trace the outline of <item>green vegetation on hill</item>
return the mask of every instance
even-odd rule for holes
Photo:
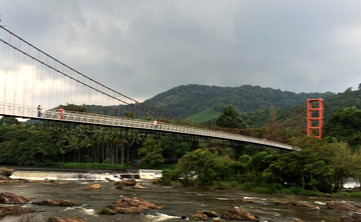
[[[186,118],[187,120],[199,123],[206,123],[209,121],[215,121],[221,114],[221,112],[213,110],[213,109],[208,108],[200,112],[193,115],[189,116]]]
[[[287,91],[283,91],[278,89],[264,88],[257,86],[245,85],[238,87],[225,87],[211,86],[191,84],[192,85],[182,85],[171,89],[165,92],[159,94],[152,98],[145,101],[145,104],[159,108],[169,113],[180,116],[185,117],[191,116],[209,109],[221,113],[226,106],[231,105],[240,113],[255,111],[258,109],[262,110],[267,109],[272,105],[277,109],[282,109],[290,107],[297,106],[306,102],[307,98],[314,98],[325,97],[333,94],[329,92],[325,93],[296,93]]]
[[[361,89],[356,90],[352,91],[349,87],[345,92],[332,95],[328,95],[327,97],[324,97],[325,115],[326,118],[328,118],[330,114],[340,110],[347,107],[355,107],[359,109],[361,109]]]

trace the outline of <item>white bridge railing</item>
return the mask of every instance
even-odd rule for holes
[[[170,123],[154,124],[154,122],[150,121],[120,117],[116,117],[90,113],[84,113],[69,111],[61,113],[53,109],[47,110],[40,116],[38,116],[37,107],[29,107],[6,103],[0,103],[0,115],[36,119],[51,120],[98,125],[107,126],[113,126],[125,128],[129,128],[150,130],[184,134],[231,140],[255,144],[289,150],[297,150],[299,149],[290,145],[268,140],[251,137],[238,134],[220,131],[215,130],[184,125],[178,125]]]

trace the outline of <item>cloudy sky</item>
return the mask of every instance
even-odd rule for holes
[[[131,97],[142,100],[152,97],[159,93],[183,84],[201,84],[233,87],[248,84],[297,92],[340,92],[349,87],[357,88],[361,80],[361,1],[357,0],[334,1],[330,0],[271,0],[129,0],[125,1],[97,0],[31,0],[0,0],[1,24],[21,37],[81,72]]]

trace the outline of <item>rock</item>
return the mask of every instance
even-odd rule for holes
[[[360,211],[360,207],[355,206],[345,202],[333,201],[331,201],[326,203],[325,208],[330,209],[337,210],[354,211]]]
[[[197,211],[196,213],[191,216],[193,218],[204,221],[208,221],[210,218],[205,214],[201,211]]]
[[[303,220],[296,218],[292,219],[290,219],[289,222],[305,222]]]
[[[135,184],[137,185],[133,186],[134,189],[147,189],[147,187],[144,187],[139,184]]]
[[[137,183],[135,179],[124,179],[126,180],[118,181],[114,183],[115,185],[122,184],[125,186],[135,186]]]
[[[123,189],[124,185],[123,183],[115,183],[116,189]]]
[[[352,215],[348,216],[342,216],[339,221],[340,222],[360,222],[361,220],[361,213],[357,212],[353,212]]]
[[[32,209],[26,208],[15,206],[0,206],[0,217],[3,217],[9,215],[17,215],[26,213],[30,213],[35,212]]]
[[[215,211],[203,210],[201,211],[209,217],[214,218],[218,217],[218,215]]]
[[[234,207],[234,208],[226,210],[222,215],[221,218],[226,219],[237,220],[254,221],[259,221],[255,216],[242,209],[238,207]]]
[[[9,180],[10,178],[6,176],[0,175],[0,180]]]
[[[9,192],[4,192],[6,193],[0,193],[0,203],[3,204],[22,204],[26,203],[30,201],[30,199],[20,196],[14,194]]]
[[[99,184],[95,184],[88,186],[84,187],[84,189],[100,189],[103,187]]]
[[[197,211],[194,215],[193,213],[192,218],[195,218],[200,220],[207,221],[211,219],[211,218],[215,218],[219,216],[218,215],[216,212],[213,211],[203,210],[201,211]]]
[[[113,182],[116,181],[107,177],[104,178],[109,182]]]
[[[311,208],[310,209],[319,211],[320,209],[319,207],[311,204],[305,201],[275,201],[274,203],[279,205],[294,206],[307,208]]]
[[[9,179],[9,178],[11,175],[15,170],[13,169],[8,169],[3,167],[1,168],[0,169],[0,175],[5,177],[5,178]]]
[[[131,214],[138,214],[142,212],[143,211],[151,209],[161,209],[164,207],[135,197],[131,198],[125,197],[113,203],[112,205],[105,208],[100,211],[99,213],[104,214],[114,214],[118,213]]]
[[[38,205],[55,206],[69,207],[72,206],[78,206],[81,204],[74,202],[73,202],[66,200],[61,201],[51,200],[45,200],[43,201],[37,202],[33,202],[33,204]]]
[[[48,219],[47,222],[88,222],[86,221],[76,217],[69,218],[57,217],[52,217]]]

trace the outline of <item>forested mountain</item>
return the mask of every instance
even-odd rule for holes
[[[228,105],[232,105],[241,115],[248,126],[255,127],[263,125],[267,123],[269,116],[268,111],[272,104],[276,110],[278,119],[281,119],[294,111],[295,107],[306,104],[307,98],[323,98],[325,102],[325,119],[330,114],[346,107],[355,107],[361,109],[361,89],[353,90],[350,88],[344,92],[335,94],[331,92],[321,93],[297,93],[275,89],[257,86],[245,85],[237,87],[225,87],[201,85],[192,84],[190,85],[182,85],[159,94],[145,101],[144,103],[151,106],[156,107],[163,111],[179,116],[184,117],[192,121],[213,124],[218,116],[222,113],[224,108]],[[92,106],[86,105],[87,112],[94,112],[109,115],[118,115],[125,110],[132,110],[125,106],[116,107],[112,106],[102,107],[104,106]]]
[[[361,89],[360,86],[358,90],[353,90],[353,92],[351,88],[348,88],[345,92],[336,94],[330,95],[324,98],[325,113],[325,117],[328,118],[329,115],[346,107],[355,107],[359,109],[361,109]]]
[[[254,111],[260,109],[260,110],[267,109],[272,105],[277,109],[282,109],[306,103],[307,98],[314,98],[325,97],[334,94],[329,92],[325,93],[297,93],[269,88],[265,88],[258,86],[245,85],[238,87],[225,87],[201,85],[192,84],[190,85],[182,85],[171,89],[165,92],[161,93],[150,99],[145,101],[146,104],[157,107],[167,112],[184,117],[187,117],[209,109],[218,112],[223,112],[224,107],[231,105],[241,113]]]

